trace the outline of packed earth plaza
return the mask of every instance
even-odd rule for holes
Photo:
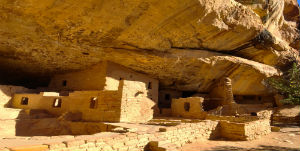
[[[0,151],[180,151],[212,151],[231,150],[252,151],[256,150],[289,151],[300,151],[300,105],[284,105],[285,96],[268,86],[266,79],[283,75],[287,68],[293,63],[299,64],[300,32],[300,9],[296,0],[124,0],[89,0],[85,1],[73,0],[0,0]]]

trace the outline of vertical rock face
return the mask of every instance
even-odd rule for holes
[[[108,60],[118,63],[134,70],[148,74],[160,80],[161,86],[180,90],[206,92],[213,83],[222,77],[227,76],[231,78],[233,93],[240,94],[263,94],[267,92],[263,84],[263,79],[267,77],[280,74],[279,67],[283,67],[293,60],[298,61],[299,49],[299,10],[296,0],[271,0],[267,1],[235,0],[168,0],[164,1],[156,0],[137,0],[133,1],[127,0],[88,0],[84,1],[76,0],[1,0],[0,5],[0,67],[2,71],[0,76],[2,81],[52,75],[59,72],[67,72],[73,70],[80,70],[97,63],[102,60]],[[13,75],[8,77],[7,74]]]

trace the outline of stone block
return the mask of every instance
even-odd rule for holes
[[[11,151],[45,151],[49,150],[48,147],[48,145],[32,145],[28,146],[24,146],[16,147],[9,148],[10,150]]]
[[[280,131],[280,127],[272,126],[271,127],[271,131],[274,132],[279,132]]]

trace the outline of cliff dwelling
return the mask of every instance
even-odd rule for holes
[[[158,81],[142,74],[137,73],[113,63],[109,62],[103,62],[82,71],[56,75],[51,79],[48,90],[52,90],[55,92],[41,92],[38,94],[15,94],[11,105],[16,108],[27,109],[41,109],[58,116],[66,112],[80,112],[82,120],[88,121],[123,122],[146,122],[153,118],[154,111],[157,112],[158,90]]]
[[[87,1],[67,0],[0,0],[0,151],[172,151],[269,150],[289,150],[298,151],[300,147],[300,103],[288,104],[287,101],[300,99],[297,90],[295,94],[287,93],[299,87],[299,75],[300,59],[299,55],[300,43],[300,10],[298,0],[146,0],[129,1],[125,0],[91,0]],[[289,89],[282,91],[269,83],[272,78],[288,79]]]

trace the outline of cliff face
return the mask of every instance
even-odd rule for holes
[[[102,60],[110,60],[140,72],[148,74],[160,80],[161,87],[175,88],[180,90],[206,92],[215,81],[224,76],[232,77],[233,84],[233,93],[238,94],[265,94],[266,90],[263,84],[263,78],[280,74],[279,68],[284,66],[293,60],[297,60],[299,45],[299,31],[296,26],[299,22],[299,8],[296,0],[269,0],[269,4],[263,0],[249,3],[249,0],[137,0],[84,0],[0,0],[0,65],[2,77],[6,72],[18,74],[14,77],[29,75],[34,76],[51,75],[60,72],[83,69]]]

